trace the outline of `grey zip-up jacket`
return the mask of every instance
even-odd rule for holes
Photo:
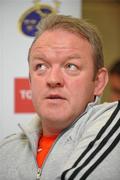
[[[95,101],[95,103],[90,103],[83,114],[69,127],[62,132],[57,139],[51,149],[43,165],[41,170],[37,167],[36,158],[38,140],[42,131],[40,119],[39,118],[35,118],[30,125],[26,128],[21,127],[22,131],[20,134],[10,136],[6,138],[0,145],[0,180],[34,180],[38,179],[43,180],[102,180],[120,180],[120,103],[116,102],[112,103],[105,103],[101,105],[97,105]]]

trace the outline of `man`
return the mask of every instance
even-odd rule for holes
[[[38,28],[38,33],[29,51],[29,55],[28,59],[29,65],[29,74],[32,93],[32,100],[38,116],[33,121],[29,128],[21,127],[22,133],[8,138],[0,145],[0,179],[9,180],[31,180],[35,179],[46,180],[103,180],[118,180],[120,176],[120,160],[119,156],[120,152],[120,130],[119,128],[120,124],[119,120],[120,116],[120,104],[117,102],[98,105],[100,97],[108,81],[108,74],[103,62],[103,55],[101,41],[94,27],[83,20],[63,15],[51,15],[45,18]]]
[[[109,101],[113,101],[120,100],[120,59],[117,59],[111,66],[109,70],[109,80],[110,90],[110,94]]]

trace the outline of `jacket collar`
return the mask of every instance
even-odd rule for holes
[[[42,125],[40,117],[36,114],[30,123],[26,125],[20,125],[19,123],[19,126],[22,131],[24,136],[26,136],[26,137],[28,140],[30,144],[32,150],[35,156],[36,156],[38,144],[39,139],[42,133]],[[92,107],[100,103],[100,97],[96,97],[94,102],[90,102],[87,106],[85,110],[77,119],[77,120],[74,121],[67,129],[68,129],[75,124],[76,121],[82,116]]]

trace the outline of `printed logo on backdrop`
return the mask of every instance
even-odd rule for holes
[[[26,78],[16,78],[14,81],[14,88],[15,92],[14,95],[15,93],[14,102],[15,102],[14,105],[14,109],[15,113],[31,113],[35,112],[34,109],[32,102],[31,89],[30,91],[29,80]]]
[[[20,32],[21,32],[25,35],[29,36],[34,37],[37,31],[37,26],[38,24],[41,20],[43,18],[50,14],[55,13],[56,13],[60,10],[59,9],[61,3],[60,0],[51,0],[51,2],[52,2],[54,6],[53,6],[48,3],[41,3],[43,2],[39,0],[35,0],[33,1],[34,5],[34,6],[25,11],[21,16],[18,23],[19,24],[19,28]]]

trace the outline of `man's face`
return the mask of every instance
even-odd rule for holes
[[[120,76],[117,74],[111,74],[109,79],[110,89],[110,96],[109,100],[112,101],[120,100]]]
[[[95,90],[95,81],[93,81],[94,72],[93,63],[92,49],[90,45],[87,40],[81,37],[69,32],[62,30],[58,29],[58,30],[44,32],[36,41],[33,45],[30,54],[30,72],[32,95],[33,103],[37,112],[40,116],[42,120],[43,126],[43,131],[47,127],[49,128],[51,125],[61,130],[71,124],[75,119],[78,116],[84,111],[88,103],[94,100]]]

